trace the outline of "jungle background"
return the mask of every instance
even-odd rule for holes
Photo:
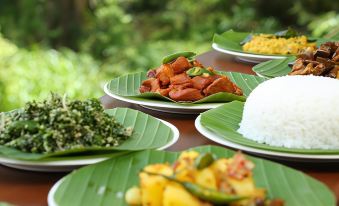
[[[65,93],[74,98],[99,97],[103,95],[102,87],[104,82],[124,73],[145,70],[157,66],[164,55],[181,50],[191,50],[200,53],[210,50],[213,33],[221,33],[229,29],[240,31],[275,32],[291,26],[301,32],[317,37],[329,37],[339,39],[339,1],[327,0],[286,0],[282,1],[254,0],[136,0],[0,0],[0,111],[6,111],[23,106],[26,101],[47,97],[50,91]]]

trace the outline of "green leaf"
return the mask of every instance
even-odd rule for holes
[[[230,30],[220,34],[214,34],[213,41],[213,43],[215,43],[222,48],[234,51],[243,52],[241,44],[240,43],[251,33],[245,32],[236,32],[232,30]]]
[[[188,58],[192,58],[192,57],[196,56],[196,53],[187,51],[181,51],[183,52],[179,52],[168,55],[164,57],[163,56],[162,63],[165,64],[170,63],[172,61],[176,59],[181,56]]]
[[[70,205],[74,206],[101,205],[127,206],[124,199],[125,192],[132,186],[139,185],[138,172],[144,167],[149,164],[169,162],[172,163],[177,159],[180,153],[171,152],[146,150],[113,158],[97,164],[84,167],[66,176],[58,188],[53,198],[57,205],[63,206]],[[256,186],[267,190],[268,198],[280,198],[284,200],[286,205],[293,206],[307,205],[308,206],[335,206],[335,198],[331,191],[322,183],[303,173],[288,167],[270,161],[252,157],[247,157],[255,163],[254,174],[254,178]],[[192,149],[204,153],[210,152],[220,158],[224,157],[228,158],[234,155],[234,151],[220,147],[214,146],[203,146]]]
[[[251,69],[259,75],[270,78],[276,77],[283,76],[287,75],[291,70],[291,69],[288,65],[288,63],[291,63],[295,61],[296,57],[290,57],[286,58],[267,61],[256,65]]]
[[[311,149],[296,149],[281,147],[271,146],[266,144],[258,143],[252,140],[246,138],[241,134],[236,131],[239,129],[239,123],[241,123],[244,104],[243,102],[233,101],[233,102],[225,104],[219,107],[212,109],[201,114],[201,124],[206,128],[210,130],[219,136],[220,140],[224,139],[231,142],[250,147],[255,148],[272,151],[283,152],[288,153],[311,154],[339,154],[339,150],[333,150]]]
[[[169,143],[173,138],[174,135],[171,129],[159,120],[151,116],[133,109],[125,108],[114,108],[116,109],[105,110],[108,114],[115,117],[117,121],[121,123],[126,127],[132,127],[134,130],[133,135],[127,140],[117,147],[99,148],[83,148],[64,151],[46,154],[36,154],[23,152],[15,149],[3,146],[0,146],[0,154],[6,157],[25,160],[46,160],[44,159],[53,160],[64,160],[66,156],[77,159],[83,157],[83,156],[110,155],[128,151],[135,151],[147,149],[154,149],[162,147]]]
[[[147,79],[147,73],[145,72],[134,73],[121,76],[110,81],[108,85],[108,88],[111,93],[124,97],[135,98],[143,100],[157,100],[162,101],[171,102],[175,104],[191,104],[204,103],[229,102],[234,100],[245,101],[245,96],[248,96],[251,91],[262,82],[266,79],[261,77],[245,74],[233,72],[219,72],[217,73],[228,76],[231,80],[243,90],[244,96],[235,95],[230,93],[222,92],[208,96],[198,101],[194,102],[187,103],[183,102],[177,102],[167,97],[165,97],[157,93],[140,93],[139,88],[142,82]]]

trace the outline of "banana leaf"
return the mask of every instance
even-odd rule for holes
[[[113,94],[125,97],[135,98],[145,100],[156,100],[176,103],[177,104],[193,104],[208,103],[229,102],[235,100],[241,101],[245,101],[246,98],[253,89],[266,79],[252,75],[245,74],[241,73],[231,72],[217,72],[227,76],[237,85],[243,90],[244,96],[240,96],[224,92],[217,93],[204,98],[198,101],[192,102],[177,102],[167,97],[165,97],[157,93],[150,92],[144,93],[139,93],[139,88],[142,82],[147,79],[147,72],[140,72],[138,73],[134,73],[121,76],[114,79],[109,82],[108,87],[109,91]]]
[[[54,203],[59,206],[84,206],[99,205],[104,206],[108,205],[121,206],[127,206],[124,199],[125,192],[132,186],[139,185],[138,174],[142,168],[149,164],[169,162],[172,163],[179,157],[180,152],[168,152],[164,151],[144,150],[146,151],[137,152],[113,158],[97,164],[84,167],[66,176],[61,183],[56,189],[55,193],[51,193],[49,199],[49,204]],[[267,194],[268,198],[278,198],[283,199],[288,206],[298,206],[302,205],[313,206],[335,206],[335,198],[332,192],[322,183],[311,177],[296,170],[277,163],[266,160],[248,156],[248,158],[256,164],[253,173],[256,186],[267,190]],[[234,151],[220,147],[214,146],[203,146],[192,149],[201,152],[210,152],[214,154],[218,157],[230,157],[234,155]]]
[[[147,149],[154,149],[162,147],[172,141],[174,135],[171,129],[159,120],[151,116],[133,109],[125,108],[116,108],[104,111],[110,115],[115,117],[117,121],[121,123],[126,127],[132,127],[134,130],[133,135],[127,140],[120,145],[115,147],[109,147],[105,148],[101,147],[89,148],[82,148],[44,154],[22,152],[22,151],[4,146],[0,146],[0,155],[5,157],[24,160],[40,160],[44,161],[74,159],[116,155],[120,155],[122,153]]]
[[[241,134],[236,131],[239,129],[239,123],[241,123],[244,104],[243,102],[235,101],[223,105],[205,112],[201,114],[201,124],[206,128],[210,130],[219,136],[220,140],[225,140],[249,147],[266,150],[273,151],[289,153],[310,154],[317,154],[321,155],[334,154],[339,154],[339,150],[333,150],[311,149],[297,149],[281,147],[271,146],[266,144],[258,143],[252,140],[246,138]]]
[[[262,76],[269,78],[277,77],[286,75],[291,71],[291,67],[288,66],[288,64],[294,62],[296,58],[297,57],[288,57],[288,58],[272,60],[255,65],[255,66],[251,69],[259,75]]]

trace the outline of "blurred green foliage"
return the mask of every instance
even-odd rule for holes
[[[338,37],[339,7],[339,2],[330,0],[290,0],[278,1],[256,0],[165,0],[161,1],[153,0],[60,0],[56,1],[46,0],[0,0],[0,32],[6,38],[0,37],[0,111],[12,109],[21,106],[25,101],[45,96],[50,90],[68,94],[75,97],[98,97],[103,94],[101,87],[104,82],[118,75],[129,72],[149,69],[158,65],[162,56],[180,50],[193,50],[199,53],[209,50],[212,36],[216,32],[220,33],[229,29],[244,31],[272,32],[292,26],[302,32],[317,36]]]

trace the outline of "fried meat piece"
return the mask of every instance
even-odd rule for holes
[[[157,91],[156,92],[162,95],[163,96],[164,96],[168,97],[169,95],[170,90],[171,92],[171,88],[167,88],[163,89],[157,89]]]
[[[336,65],[333,69],[332,68],[326,76],[333,78],[335,78],[339,79],[339,65]]]
[[[160,90],[160,84],[158,79],[154,78],[150,78],[148,79],[143,81],[142,84],[139,89],[140,93],[151,92],[156,92],[159,88]]]
[[[174,74],[179,74],[185,71],[191,67],[191,65],[187,59],[185,57],[182,56],[178,57],[172,64],[171,62],[171,67],[173,70]]]
[[[193,87],[200,90],[204,89],[214,81],[214,80],[211,76],[209,77],[195,76],[197,77],[192,78]]]
[[[169,97],[174,100],[177,101],[196,101],[201,99],[205,97],[201,94],[200,90],[193,88],[187,88],[185,89],[180,90],[172,89],[169,93]]]
[[[186,73],[183,73],[176,75],[170,78],[170,84],[172,85],[176,85],[188,83],[191,83],[191,79]]]
[[[212,83],[205,89],[204,88],[203,93],[207,96],[220,92],[224,92],[233,93],[237,95],[242,95],[242,90],[236,86],[233,82],[230,81],[228,77],[224,76],[221,76],[221,77],[217,79]]]
[[[156,70],[156,74],[155,77],[159,79],[161,85],[163,86],[167,86],[170,82],[170,78],[174,76],[173,70],[172,69],[170,65],[168,64],[164,64],[162,65]]]

